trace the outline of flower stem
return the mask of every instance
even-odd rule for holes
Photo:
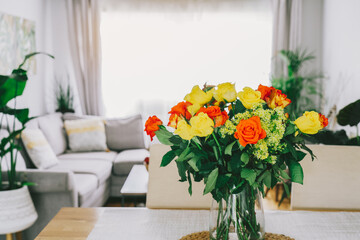
[[[221,157],[222,155],[221,147],[214,133],[213,131],[212,134],[212,135],[216,143],[219,150]]]

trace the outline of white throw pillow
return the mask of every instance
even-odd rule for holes
[[[34,165],[39,169],[46,169],[55,165],[58,164],[58,160],[53,150],[50,146],[47,140],[44,135],[40,129],[25,129],[21,135],[22,140],[26,150],[30,157]]]
[[[69,147],[71,151],[79,152],[90,151],[105,151],[107,150],[105,130],[104,121],[100,119],[80,119],[78,120],[66,120],[64,123],[65,129],[68,136],[69,143]]]

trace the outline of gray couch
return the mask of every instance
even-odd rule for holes
[[[92,117],[90,116],[77,116],[73,114],[64,114],[56,113],[43,116],[30,121],[27,126],[29,128],[40,128],[57,156],[59,164],[48,169],[44,170],[35,169],[25,150],[22,153],[27,168],[18,172],[21,179],[36,183],[36,186],[30,187],[30,192],[39,216],[35,224],[24,232],[24,239],[28,240],[33,239],[37,235],[62,207],[102,207],[110,196],[116,197],[120,196],[120,190],[126,178],[134,164],[143,164],[144,159],[150,155],[145,146],[142,120],[140,115],[135,116],[124,119],[107,119],[105,124],[108,148],[110,152],[68,152],[66,135],[64,130],[63,121],[66,120]]]

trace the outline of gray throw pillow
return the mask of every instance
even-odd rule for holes
[[[107,143],[108,148],[111,150],[118,151],[126,149],[134,149],[145,148],[143,129],[144,129],[141,114],[133,116],[126,118],[121,118],[107,119],[105,124],[105,128]]]

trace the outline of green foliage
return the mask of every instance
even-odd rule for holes
[[[28,185],[31,183],[22,183],[18,181],[16,170],[17,151],[21,149],[16,140],[19,135],[25,128],[25,124],[31,119],[29,116],[29,109],[26,108],[22,109],[16,109],[17,96],[21,96],[24,90],[28,79],[26,70],[22,69],[22,67],[28,59],[38,54],[44,54],[53,58],[53,56],[39,52],[35,52],[25,56],[24,60],[17,69],[14,69],[10,75],[0,75],[0,126],[3,126],[3,123],[6,123],[6,129],[9,134],[8,136],[2,138],[0,142],[0,190],[15,189],[24,185]],[[7,171],[7,183],[3,182],[3,173],[1,167],[1,163],[7,154],[9,155],[10,159],[9,169]],[[20,123],[22,127],[17,127],[16,121]],[[13,105],[10,108],[9,104]]]
[[[303,76],[300,72],[305,63],[315,59],[315,57],[304,50],[302,51],[298,49],[294,51],[286,50],[280,50],[280,56],[287,65],[287,76],[276,76],[271,80],[272,86],[280,90],[287,95],[287,96],[292,102],[287,108],[287,112],[289,113],[291,118],[293,118],[296,116],[300,116],[304,111],[309,110],[316,110],[317,107],[311,97],[313,95],[319,95],[321,98],[321,93],[316,89],[319,89],[319,84],[316,80],[322,78],[321,74],[311,76],[311,75]]]
[[[352,103],[351,103],[340,110],[337,116],[337,120],[339,124],[339,125],[344,126],[348,126],[346,125],[353,126],[357,126],[360,122],[360,99],[356,101]]]
[[[56,112],[59,112],[64,113],[68,112],[75,113],[73,103],[74,98],[69,84],[68,85],[64,87],[60,82],[57,82],[56,100],[57,106]]]

